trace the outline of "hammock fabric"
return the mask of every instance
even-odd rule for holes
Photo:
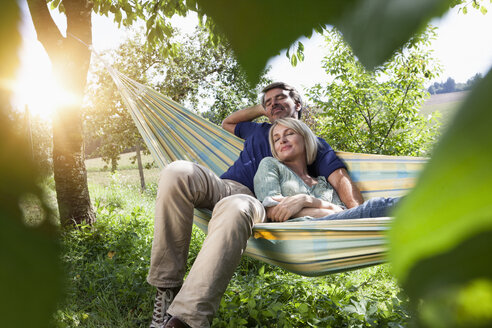
[[[307,222],[268,223],[256,224],[245,253],[252,257],[305,276],[317,276],[384,263],[387,244],[385,233],[391,222],[391,218],[371,218],[348,220]],[[242,149],[243,141],[219,127],[195,114],[173,101],[153,90],[127,77],[114,69],[107,67],[115,82],[142,136],[158,165],[162,167],[175,160],[188,160],[207,166],[218,175],[222,174],[236,159]],[[344,160],[352,178],[357,184],[365,199],[376,197],[391,197],[404,195],[414,184],[417,175],[427,160],[423,158],[373,155],[338,152],[338,156]],[[206,233],[210,217],[210,211],[195,209],[194,223]]]

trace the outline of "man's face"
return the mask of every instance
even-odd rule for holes
[[[298,118],[298,113],[301,108],[301,104],[295,102],[289,95],[289,91],[278,88],[273,89],[269,90],[265,93],[265,100],[264,104],[266,112],[266,115],[271,123],[278,119],[287,117]]]

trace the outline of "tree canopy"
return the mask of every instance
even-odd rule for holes
[[[397,51],[390,60],[372,71],[365,69],[337,30],[333,29],[324,33],[328,53],[323,60],[323,67],[327,74],[333,77],[333,81],[325,84],[317,84],[309,90],[309,96],[315,108],[321,110],[317,132],[331,142],[331,146],[338,150],[391,155],[426,155],[435,141],[439,125],[434,117],[427,119],[419,115],[419,111],[428,95],[424,85],[438,74],[440,70],[439,66],[432,57],[431,52],[427,47],[429,40],[435,37],[435,28],[428,28],[425,32],[411,39],[403,49]]]

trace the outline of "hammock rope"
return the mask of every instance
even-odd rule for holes
[[[378,264],[385,262],[387,243],[385,232],[390,226],[391,218],[372,218],[351,220],[304,222],[264,223],[255,225],[253,235],[248,242],[245,254],[252,257],[305,276],[316,276],[355,269]],[[110,67],[107,67],[121,94],[124,103],[131,113],[137,127],[156,162],[162,168],[173,161],[180,160],[192,161],[208,167],[218,175],[222,174],[237,158],[243,146],[242,140],[150,88],[131,79]],[[376,197],[392,197],[404,195],[415,183],[416,176],[426,162],[425,158],[373,155],[337,152],[338,156],[344,160],[352,178],[358,185],[365,199]],[[207,225],[210,218],[210,211],[195,209],[194,223],[207,233]]]

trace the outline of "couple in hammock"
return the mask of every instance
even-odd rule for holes
[[[306,125],[298,120],[302,111],[302,103],[299,93],[292,87],[284,83],[274,83],[263,89],[262,104],[237,111],[223,121],[223,128],[246,140],[238,160],[220,178],[204,166],[181,160],[170,164],[161,173],[156,203],[154,235],[149,273],[147,279],[149,283],[157,288],[151,327],[209,327],[220,303],[221,298],[239,262],[255,223],[260,222],[311,219],[338,219],[362,217],[385,216],[388,208],[393,205],[395,199],[376,199],[364,203],[360,192],[351,180],[344,164],[325,141],[316,137]],[[193,222],[193,207],[213,209],[206,239],[184,283],[184,278]],[[273,123],[252,123],[252,119],[265,115]]]

